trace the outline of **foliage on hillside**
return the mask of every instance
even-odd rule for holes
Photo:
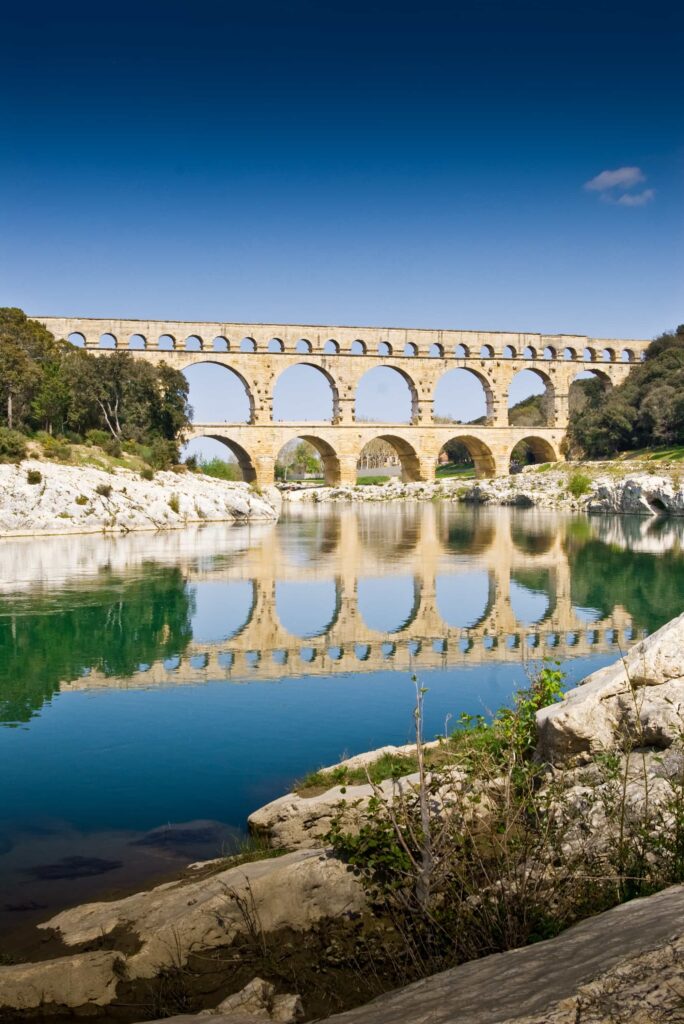
[[[181,430],[189,423],[188,384],[183,374],[164,364],[156,366],[120,351],[100,358],[57,339],[39,323],[15,308],[0,308],[0,426],[27,434],[41,430],[79,441],[88,431],[99,430],[116,443],[126,440],[149,443],[159,440],[175,442]]]
[[[606,392],[599,382],[591,382],[592,386],[584,389],[585,403],[571,412],[568,440],[570,451],[593,457],[598,457],[638,448],[684,442],[684,325],[680,325],[675,331],[662,334],[647,349],[645,360],[632,368],[625,382]]]

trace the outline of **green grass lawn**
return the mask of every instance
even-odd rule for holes
[[[616,461],[642,460],[645,461],[679,461],[684,460],[684,445],[675,445],[653,448],[646,448],[622,453],[618,456]]]
[[[438,467],[436,471],[436,479],[442,479],[456,477],[463,479],[473,479],[475,476],[475,470],[473,466],[456,466],[451,464],[447,464]]]

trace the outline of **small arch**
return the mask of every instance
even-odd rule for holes
[[[331,374],[322,367],[309,363],[301,362],[290,366],[282,371],[275,382],[272,405],[274,421],[306,422],[305,420],[335,422],[339,419],[339,391]]]
[[[359,339],[355,339],[352,343],[350,347],[350,353],[353,355],[366,355],[367,348],[365,342]]]
[[[403,356],[408,357],[416,357],[418,353],[417,345],[411,342],[407,342],[403,350]]]
[[[228,352],[230,348],[228,340],[223,336],[218,336],[212,340],[212,350],[216,352]]]
[[[175,340],[173,336],[169,334],[164,334],[159,337],[157,344],[157,349],[165,351],[171,351],[175,349]]]
[[[115,337],[112,333],[107,332],[101,335],[99,341],[99,349],[115,349],[117,346],[117,341]]]
[[[524,348],[522,355],[526,359],[537,359],[537,349],[533,346],[529,345]]]
[[[311,342],[306,339],[298,339],[295,345],[295,351],[299,354],[310,354],[312,351],[312,346]]]
[[[444,350],[443,346],[439,343],[433,343],[430,347],[428,352],[428,356],[432,358],[444,358]]]
[[[128,350],[142,350],[146,349],[146,340],[143,335],[137,333],[130,335],[128,342]]]
[[[620,361],[630,363],[635,361],[635,356],[633,350],[627,349],[622,349],[620,356]]]
[[[511,359],[516,358],[516,349],[511,345],[506,345],[503,350],[503,358],[507,359]]]
[[[492,346],[487,344],[481,346],[479,355],[481,359],[490,359],[494,357],[494,350]]]
[[[462,343],[455,346],[454,353],[455,358],[469,358],[470,354],[470,351],[468,346]]]
[[[563,349],[562,356],[564,360],[569,361],[575,360],[577,357],[577,351],[573,348],[568,346]]]
[[[338,355],[340,351],[340,347],[338,342],[333,339],[328,339],[323,346],[323,354],[328,355]]]
[[[282,340],[277,338],[273,338],[268,341],[267,348],[267,352],[273,354],[279,354],[284,352],[284,345]]]
[[[318,470],[328,486],[337,486],[341,478],[340,462],[335,450],[327,441],[312,434],[301,434],[287,442],[279,451],[276,461],[276,478],[287,479],[287,472],[281,477],[281,470],[287,468],[288,457],[293,455],[301,459],[302,474],[303,478],[320,475]],[[302,444],[310,449],[298,453],[297,449]],[[294,476],[300,476],[296,471]],[[294,465],[290,460],[289,464]]]
[[[85,337],[82,333],[78,332],[73,332],[69,334],[67,339],[69,343],[76,347],[84,348],[86,343]]]
[[[378,436],[377,440],[385,442],[394,449],[401,465],[401,479],[406,482],[417,481],[421,479],[419,459],[415,450],[411,444],[404,439],[395,435],[386,434]],[[366,446],[365,444],[358,456],[357,467],[361,464]]]
[[[468,468],[474,468],[474,475],[478,478],[488,478],[496,476],[496,465],[494,456],[488,445],[479,438],[469,435],[457,435],[443,443],[437,458],[437,464],[439,468],[442,452],[445,452],[450,459],[459,459],[451,464],[462,469],[463,475],[467,476]],[[467,451],[467,456],[463,453]]]
[[[585,361],[596,361],[596,352],[593,348],[589,347],[585,347],[582,354],[582,359]]]
[[[553,426],[555,421],[555,389],[549,376],[543,370],[530,368],[518,371],[510,382],[508,397],[508,426]]]
[[[191,335],[185,339],[184,347],[186,351],[203,351],[203,343],[201,338],[196,335]]]
[[[555,348],[549,345],[544,348],[543,353],[543,358],[546,360],[553,360],[557,358],[557,354]]]
[[[256,343],[254,339],[250,337],[246,337],[241,340],[240,345],[240,353],[254,353],[257,351],[257,347]]]
[[[379,343],[378,348],[378,355],[384,357],[388,357],[392,355],[392,347],[389,342],[384,341]]]
[[[380,422],[409,423],[414,422],[418,414],[418,396],[415,384],[411,377],[398,367],[376,366],[361,376],[356,389],[354,418],[358,422]]]
[[[558,456],[552,444],[546,438],[530,435],[517,442],[512,448],[509,461],[510,468],[514,470],[524,465],[548,463],[558,461]]]
[[[439,422],[487,424],[493,416],[494,402],[492,389],[486,377],[472,367],[463,368],[459,367],[448,371],[439,378],[435,387],[433,398],[433,421]]]
[[[601,352],[601,362],[615,362],[615,351],[609,347],[605,347]]]

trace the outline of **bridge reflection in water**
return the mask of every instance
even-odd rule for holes
[[[123,679],[92,668],[80,678],[62,681],[61,690],[191,684],[212,680],[246,681],[398,670],[424,670],[552,657],[562,660],[614,651],[616,657],[654,625],[647,617],[634,616],[628,598],[607,608],[605,596],[592,607],[583,607],[580,593],[592,589],[600,563],[582,562],[583,585],[572,587],[577,551],[628,549],[658,554],[681,541],[679,525],[668,532],[652,522],[574,519],[533,511],[459,510],[449,503],[393,507],[309,507],[287,511],[282,524],[258,528],[250,541],[224,554],[218,544],[210,555],[187,549],[176,560],[192,596],[192,636],[177,655],[158,659]]]

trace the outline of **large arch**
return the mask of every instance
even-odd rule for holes
[[[508,391],[508,426],[555,426],[555,388],[549,375],[540,368],[534,367],[518,371],[511,380]]]
[[[488,423],[493,415],[494,401],[491,386],[485,375],[472,368],[457,367],[446,372],[437,381],[433,396],[433,419],[437,422],[472,423]]]
[[[194,435],[191,440],[195,441],[205,437],[223,444],[232,452],[238,464],[243,481],[249,483],[256,482],[257,476],[254,460],[246,449],[226,435],[212,432],[213,433],[199,434]]]
[[[321,461],[323,474],[326,484],[330,486],[336,486],[340,483],[341,475],[340,462],[336,452],[329,442],[313,434],[304,433],[296,435],[286,441],[277,454],[276,462],[280,456],[284,447],[295,441],[304,441],[313,447],[320,457]]]
[[[418,395],[416,386],[411,376],[400,367],[381,365],[368,370],[359,380],[355,391],[354,417],[356,421],[369,422],[413,423],[418,417]]]
[[[436,456],[436,466],[440,461],[440,454],[453,442],[457,442],[467,448],[477,478],[494,477],[496,473],[496,464],[494,456],[488,445],[480,439],[471,435],[457,435],[452,438],[445,440]]]
[[[381,634],[397,634],[403,632],[413,625],[420,610],[422,595],[421,581],[414,575],[401,574],[377,576],[359,576],[357,583],[357,608],[360,617],[368,629]]]
[[[401,479],[406,482],[417,481],[421,479],[420,460],[413,446],[403,438],[393,434],[378,435],[377,439],[385,442],[391,446],[396,453],[401,465]],[[359,453],[360,462],[365,444]],[[366,443],[370,443],[373,438]]]
[[[317,422],[337,422],[339,418],[339,393],[335,380],[327,370],[314,364],[306,362],[299,362],[291,365],[281,372],[275,382],[273,393],[273,420],[277,422],[301,422],[307,419]],[[300,414],[303,407],[316,414],[305,417]]]
[[[209,359],[194,362],[184,368],[183,372],[189,384],[189,400],[193,410],[193,418],[200,423],[254,423],[254,399],[252,390],[247,380],[237,371],[224,364]]]

